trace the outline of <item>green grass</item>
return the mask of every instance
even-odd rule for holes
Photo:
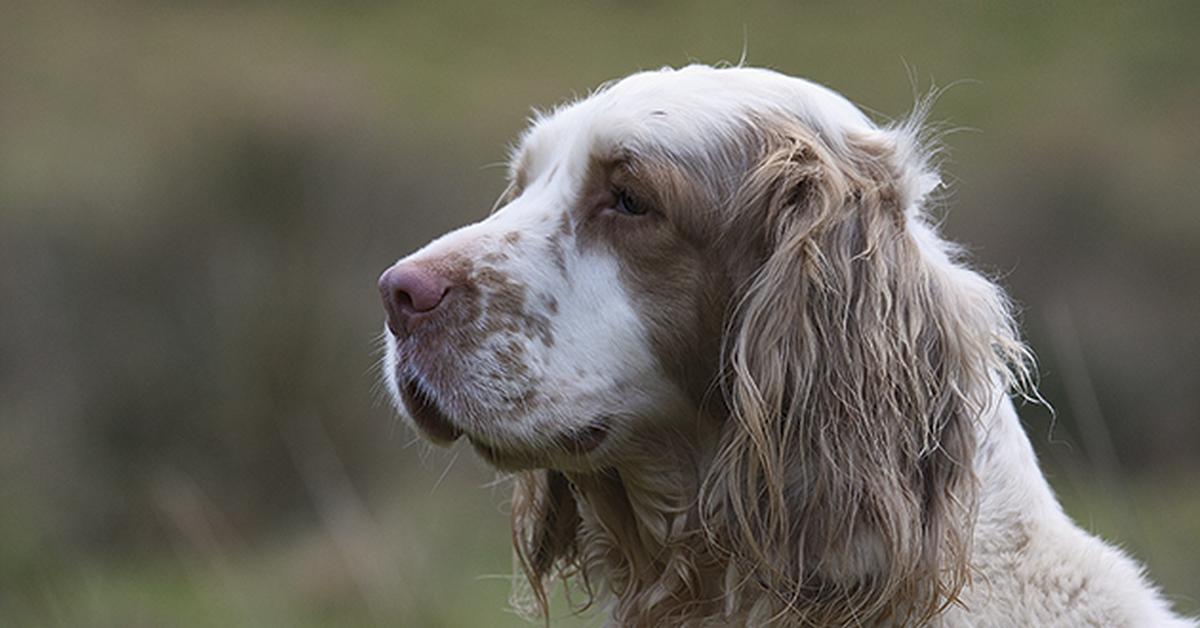
[[[508,520],[504,510],[508,485],[490,487],[491,473],[461,462],[439,483],[440,463],[421,466],[400,480],[409,488],[402,494],[385,497],[377,508],[354,503],[359,497],[352,496],[327,517],[296,521],[289,531],[278,531],[256,542],[220,537],[216,529],[176,530],[175,551],[106,556],[77,555],[72,562],[33,566],[18,585],[0,589],[0,626],[186,626],[191,627],[266,626],[310,627],[327,626],[487,626],[496,628],[530,625],[506,607],[511,578]],[[596,625],[597,619],[555,621],[555,626]],[[193,521],[186,526],[204,528],[206,523]]]
[[[510,567],[508,521],[503,509],[508,487],[486,488],[490,475],[477,467],[459,464],[436,489],[438,465],[430,464],[404,480],[411,490],[392,497],[368,519],[354,521],[359,515],[342,513],[337,523],[298,522],[293,531],[260,544],[216,543],[203,548],[181,544],[175,553],[104,559],[88,558],[68,569],[41,573],[21,588],[20,595],[6,595],[0,603],[0,625],[27,626],[344,626],[501,627],[530,625],[507,609]],[[1200,497],[1191,478],[1180,477],[1166,482],[1151,477],[1129,482],[1123,490],[1086,485],[1062,495],[1067,508],[1082,525],[1127,548],[1147,564],[1151,574],[1182,612],[1200,612],[1200,569],[1191,550],[1200,534]],[[599,617],[563,620],[565,605],[558,598],[554,626],[599,626]]]

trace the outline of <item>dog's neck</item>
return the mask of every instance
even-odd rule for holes
[[[1052,521],[1069,523],[1039,467],[1032,445],[1021,424],[1011,400],[1005,399],[980,423],[977,433],[978,445],[973,468],[980,484],[976,540],[981,532],[991,536],[998,528],[1023,526],[1032,521]],[[997,544],[1001,539],[987,538],[988,544]]]
[[[1196,625],[1171,613],[1170,607],[1134,560],[1077,527],[1064,512],[1037,464],[1035,453],[1010,400],[1005,399],[981,424],[974,466],[980,486],[971,557],[972,580],[960,597],[960,603],[949,608],[934,625],[951,626],[974,624],[977,617],[1009,617],[1013,625],[1125,625],[1182,627]]]
[[[713,443],[665,439],[649,440],[641,454],[630,457],[628,465],[599,474],[570,474],[578,498],[581,521],[580,548],[592,582],[603,582],[599,596],[608,598],[608,610],[615,625],[676,625],[674,619],[686,615],[688,625],[722,625],[766,622],[777,611],[776,601],[747,583],[730,582],[731,570],[719,554],[720,539],[708,538],[700,520],[696,499],[714,448]],[[1118,603],[1175,622],[1154,589],[1142,579],[1135,564],[1074,526],[1063,512],[1038,466],[1031,443],[1021,426],[1012,402],[1005,397],[977,425],[978,446],[973,467],[980,486],[970,558],[971,581],[958,600],[933,621],[934,625],[961,625],[992,604],[1034,623],[1065,617],[1087,618],[1125,611],[1111,606]],[[1082,579],[1062,595],[1059,582],[1045,583],[1039,570],[1057,569],[1067,580],[1087,568],[1072,551],[1099,554],[1106,568],[1113,570],[1112,582]],[[1047,567],[1036,565],[1027,574],[1013,567],[1030,551],[1045,552],[1061,563]],[[1102,598],[1108,584],[1128,598],[1115,601]],[[1040,598],[1026,604],[1020,596]],[[887,619],[863,622],[887,625]],[[1062,606],[1068,602],[1084,609]]]
[[[675,625],[671,615],[699,616],[715,625],[764,623],[777,612],[777,597],[749,582],[740,582],[719,550],[724,544],[703,527],[697,499],[718,447],[717,430],[718,421],[700,421],[701,429],[676,430],[637,440],[639,446],[624,453],[621,467],[590,474],[568,473],[576,492],[581,520],[580,547],[591,582],[603,583],[603,590],[596,592],[607,600],[614,625]],[[979,515],[982,520],[1021,520],[1023,515],[1012,510],[1004,495],[1017,493],[1028,496],[1042,508],[1058,507],[1033,461],[1033,453],[1007,398],[976,426],[980,446],[974,465],[981,483]]]
[[[625,458],[622,467],[595,474],[567,474],[575,488],[581,520],[580,548],[590,569],[588,578],[604,587],[595,593],[608,601],[615,625],[656,625],[663,607],[686,601],[691,615],[698,604],[707,607],[703,614],[721,618],[725,612],[722,587],[724,566],[713,552],[701,526],[697,501],[704,475],[716,450],[716,437],[704,428],[688,432],[673,430],[639,441],[640,445]]]

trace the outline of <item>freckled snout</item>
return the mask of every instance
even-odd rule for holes
[[[451,287],[451,281],[434,271],[414,263],[398,263],[385,271],[379,278],[378,285],[387,316],[387,325],[392,334],[401,337],[407,334],[418,324],[438,307]]]

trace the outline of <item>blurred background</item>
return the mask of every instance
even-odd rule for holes
[[[1021,412],[1052,482],[1076,520],[1141,557],[1180,611],[1200,613],[1200,324],[1200,109],[1200,3],[856,3],[510,2],[44,2],[7,1],[0,10],[0,626],[522,626],[504,607],[510,580],[507,486],[465,450],[431,450],[397,422],[375,383],[382,315],[374,283],[381,269],[437,234],[484,215],[504,186],[501,162],[533,106],[545,108],[640,68],[739,60],[822,81],[884,119],[908,112],[916,94],[947,85],[931,116],[953,132],[943,166],[951,189],[943,228],[1022,303],[1024,328],[1040,359],[1043,392],[1059,413],[1028,405]]]

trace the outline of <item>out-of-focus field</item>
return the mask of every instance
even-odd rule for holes
[[[477,466],[456,481],[445,480],[436,490],[438,471],[415,474],[410,480],[419,484],[392,503],[375,508],[371,518],[280,530],[261,541],[179,543],[166,555],[101,555],[47,573],[14,592],[5,609],[3,625],[22,626],[313,626],[529,626],[506,607],[510,573],[509,537],[502,505],[506,492],[482,487],[491,476]],[[1200,534],[1200,501],[1191,478],[1171,478],[1166,483],[1148,478],[1125,487],[1131,497],[1113,495],[1097,489],[1063,495],[1070,513],[1089,530],[1099,532],[1146,560],[1179,609],[1195,612],[1200,604],[1195,596],[1193,540]],[[593,613],[569,618],[563,598],[557,597],[554,626],[601,626],[602,619]]]
[[[530,626],[506,607],[510,573],[507,522],[501,503],[506,492],[489,490],[481,486],[491,475],[477,468],[456,481],[445,480],[436,490],[424,490],[437,482],[437,472],[414,474],[411,481],[422,484],[387,506],[378,507],[369,521],[343,521],[326,527],[309,525],[274,531],[269,539],[189,546],[180,542],[167,554],[98,555],[42,573],[38,579],[6,592],[3,626],[286,626],[295,627],[340,626]],[[1144,559],[1180,610],[1195,613],[1200,606],[1196,596],[1194,539],[1200,534],[1200,501],[1192,478],[1171,478],[1165,483],[1148,478],[1125,487],[1131,497],[1118,497],[1099,489],[1063,495],[1070,513],[1088,529],[1103,534]],[[601,626],[604,621],[594,613],[571,617],[561,596],[557,597],[554,626]]]
[[[500,164],[533,105],[543,109],[638,69],[740,59],[825,82],[884,119],[908,112],[917,94],[947,84],[931,115],[946,128],[944,229],[1023,304],[1023,326],[1041,361],[1042,391],[1059,412],[1055,429],[1046,410],[1029,406],[1021,412],[1053,483],[1077,520],[1141,557],[1181,611],[1200,614],[1200,324],[1200,188],[1196,184],[1200,131],[1200,3],[870,4],[620,2],[588,3],[219,3],[51,2],[4,3],[0,19],[0,626],[522,626],[504,607],[511,570],[505,484],[465,451],[432,451],[396,422],[374,385],[381,314],[373,281],[387,264],[443,231],[483,216],[504,185]]]

